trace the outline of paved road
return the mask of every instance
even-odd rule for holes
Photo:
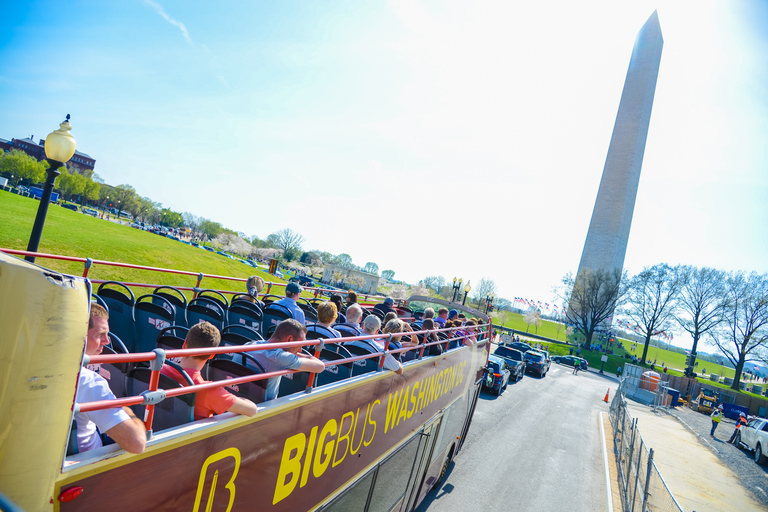
[[[581,372],[575,377],[569,367],[554,364],[543,380],[528,375],[518,383],[510,385],[505,393],[499,398],[485,392],[481,394],[467,440],[441,488],[430,493],[417,512],[488,510],[596,511],[605,509],[602,460],[598,421],[599,411],[608,411],[608,405],[601,400],[610,386],[612,397],[618,382],[593,373]]]

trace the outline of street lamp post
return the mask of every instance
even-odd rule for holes
[[[56,177],[60,175],[59,168],[69,161],[75,152],[76,142],[70,133],[71,127],[69,120],[71,116],[67,115],[66,120],[60,124],[60,128],[52,132],[46,137],[45,146],[46,159],[50,166],[47,170],[47,176],[34,224],[27,248],[27,252],[37,252],[47,214],[49,204]],[[32,256],[25,256],[26,261],[34,263],[36,259]]]
[[[465,305],[466,299],[468,294],[471,290],[471,287],[470,282],[469,280],[464,288],[464,297],[462,303],[462,305]]]
[[[494,298],[493,294],[487,293],[486,298],[486,309],[485,313],[488,314],[489,310],[492,310],[492,303]]]

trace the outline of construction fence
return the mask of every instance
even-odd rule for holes
[[[623,379],[610,407],[610,417],[614,441],[614,452],[620,477],[623,511],[628,512],[664,511],[683,512],[682,508],[668,487],[653,459],[655,451],[647,446],[637,426],[637,420],[631,417],[626,405],[625,390],[622,389],[627,379]]]

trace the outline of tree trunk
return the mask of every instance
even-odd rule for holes
[[[745,356],[741,353],[739,361],[735,369],[735,373],[733,383],[730,388],[736,391],[740,391],[740,381],[742,372],[745,362]]]
[[[641,365],[646,363],[646,358],[648,351],[651,337],[650,332],[646,335],[645,343],[643,351],[641,360],[640,361]]]

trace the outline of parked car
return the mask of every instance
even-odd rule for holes
[[[74,204],[68,203],[63,203],[60,205],[64,208],[74,211],[78,211],[78,206]]]
[[[534,350],[532,346],[526,343],[522,342],[513,342],[513,343],[506,345],[506,346],[519,350],[524,353],[530,350]]]
[[[550,363],[547,359],[545,354],[536,350],[531,350],[524,353],[524,357],[526,362],[526,370],[532,373],[536,373],[541,378],[545,377],[550,367]]]
[[[766,451],[768,448],[768,419],[762,418],[754,418],[748,422],[747,426],[742,426],[735,440],[735,446],[743,445],[749,450],[754,452],[754,460],[759,465],[764,465],[766,462]]]
[[[314,281],[311,279],[305,276],[294,276],[289,279],[289,282],[295,282],[305,287],[314,287],[315,285]]]
[[[576,356],[570,355],[564,355],[562,356],[553,356],[552,360],[558,363],[569,366],[575,367],[577,363],[580,364],[581,368],[584,369],[588,368],[588,362],[584,359]]]
[[[510,372],[507,368],[504,359],[493,355],[491,355],[484,370],[485,374],[484,373],[483,385],[498,396],[506,389],[510,376]]]
[[[84,208],[80,211],[82,211],[82,213],[95,217],[96,217],[100,214],[99,213],[97,210],[90,208]]]
[[[526,367],[526,363],[523,352],[506,346],[498,346],[493,355],[500,357],[504,360],[505,364],[510,371],[511,374],[510,379],[514,378],[515,382],[519,381],[524,375]]]

